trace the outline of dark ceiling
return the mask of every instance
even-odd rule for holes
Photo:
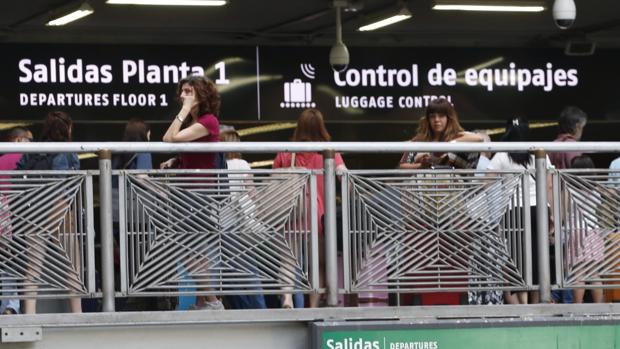
[[[96,13],[64,27],[47,27],[43,24],[54,14],[74,5],[76,1],[46,0],[0,1],[0,42],[152,43],[165,44],[290,45],[330,45],[334,42],[335,15],[331,0],[230,0],[226,6],[213,8],[107,5],[104,0],[89,0]],[[350,46],[450,46],[483,47],[561,47],[570,39],[595,41],[599,47],[620,48],[620,0],[576,0],[577,18],[574,27],[565,31],[555,28],[550,9],[540,13],[511,14],[431,11],[431,0],[410,0],[405,2],[413,14],[413,19],[373,32],[356,32],[357,28],[378,13],[397,2],[393,0],[362,0],[363,8],[356,13],[343,13],[344,28],[343,33],[345,43]],[[553,0],[546,0],[549,9]]]

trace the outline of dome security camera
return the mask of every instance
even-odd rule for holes
[[[329,62],[333,70],[340,73],[346,70],[348,66],[349,62],[349,54],[348,50],[346,46],[343,42],[336,42],[332,47],[330,51],[329,58]]]
[[[573,25],[576,17],[576,8],[574,0],[555,0],[553,7],[553,18],[556,25],[561,29],[566,29]]]

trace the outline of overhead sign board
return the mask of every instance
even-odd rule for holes
[[[215,81],[222,95],[221,119],[228,120],[294,120],[304,108],[315,107],[321,109],[329,120],[362,120],[409,121],[419,116],[432,99],[443,96],[453,102],[462,119],[480,120],[501,119],[521,115],[534,119],[554,118],[565,104],[577,104],[595,119],[620,119],[620,91],[615,82],[620,75],[620,51],[599,51],[592,57],[566,57],[561,50],[537,49],[437,48],[350,48],[351,62],[347,70],[336,74],[328,63],[328,47],[279,47],[90,45],[2,44],[0,82],[3,92],[0,98],[1,119],[38,119],[46,112],[53,109],[67,110],[77,120],[124,120],[135,115],[150,120],[167,120],[178,108],[175,92],[177,81],[189,74],[205,74]]]

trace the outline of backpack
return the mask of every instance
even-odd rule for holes
[[[45,154],[25,154],[23,161],[18,162],[17,170],[31,170],[35,171],[40,170],[52,170],[53,155]]]
[[[229,193],[229,188],[228,175],[224,173],[225,174],[217,174],[216,176],[219,180],[219,184],[217,187],[218,192],[218,196],[222,196],[226,197]],[[214,158],[214,169],[219,170],[227,170],[228,168],[226,159],[225,154],[221,152],[216,152]]]

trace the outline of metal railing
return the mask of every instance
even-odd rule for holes
[[[346,171],[343,177],[342,195],[343,199],[343,227],[345,283],[349,292],[375,291],[396,292],[464,291],[476,289],[495,289],[512,290],[533,288],[531,274],[531,235],[529,210],[520,209],[529,206],[529,173],[524,171],[483,173],[470,170],[376,171]]]
[[[420,283],[411,282],[411,277],[426,269],[414,259],[429,261],[428,255],[418,254],[383,268],[382,264],[398,255],[401,259],[407,248],[417,249],[432,241],[440,242],[438,258],[458,266],[462,279],[449,280],[443,272],[441,280],[433,280],[430,286],[436,289],[462,285],[462,289],[480,289],[493,288],[514,289],[535,287],[529,278],[538,274],[542,302],[550,302],[549,249],[538,248],[538,270],[532,270],[528,255],[528,213],[516,211],[513,216],[500,214],[494,207],[484,206],[484,202],[495,197],[508,212],[519,205],[519,189],[525,173],[508,175],[504,178],[465,176],[452,185],[444,183],[446,179],[417,178],[401,186],[401,195],[394,195],[391,189],[381,191],[368,184],[362,172],[350,171],[345,177],[357,191],[351,191],[344,210],[346,219],[344,235],[348,257],[346,291],[383,287],[389,290],[421,290]],[[211,211],[220,216],[216,219],[194,207],[197,218],[211,223],[213,229],[178,229],[184,222],[175,221],[174,212],[193,215],[192,208],[174,203],[184,196],[198,198],[201,194],[177,184],[172,178],[156,174],[151,179],[140,178],[139,173],[123,172],[119,195],[123,197],[123,241],[125,251],[122,284],[125,294],[160,294],[169,292],[183,282],[177,273],[180,266],[194,273],[205,293],[253,292],[258,290],[240,290],[241,286],[252,288],[261,276],[271,272],[271,291],[281,292],[292,286],[307,292],[317,292],[316,259],[311,256],[317,249],[315,219],[296,213],[297,217],[310,222],[310,238],[307,227],[290,229],[290,236],[282,238],[290,247],[292,236],[308,239],[297,248],[292,248],[271,260],[269,267],[247,268],[248,262],[233,258],[240,245],[230,244],[221,229],[247,223],[251,230],[268,232],[269,227],[254,222],[252,214],[246,214],[242,220],[236,214],[257,204],[241,198],[250,196],[245,189],[228,205],[220,205],[217,200],[226,200],[220,191],[211,199]],[[337,143],[232,143],[206,144],[120,143],[0,143],[0,152],[85,152],[99,152],[99,178],[102,290],[104,311],[114,311],[113,206],[111,152],[227,152],[266,153],[282,151],[324,152],[325,239],[326,289],[328,305],[336,306],[338,297],[335,151],[365,153],[400,153],[406,151],[447,152],[510,151],[536,151],[537,226],[529,241],[545,247],[549,240],[545,151],[619,152],[620,144],[611,142],[553,143]],[[369,241],[378,238],[368,228],[368,224],[385,224],[394,219],[390,233],[380,232],[386,236],[413,233],[393,247],[380,242],[367,249]],[[89,251],[70,262],[86,263],[84,267],[74,267],[85,282],[80,294],[93,294],[93,270]],[[428,215],[430,211],[435,218],[431,228],[440,229],[444,234],[423,233],[430,228],[417,221],[415,217],[397,218],[395,212],[403,207]],[[148,252],[157,247],[157,240],[167,242],[173,239],[171,232],[180,232],[182,243],[170,251],[163,249],[164,257],[154,258]],[[236,263],[237,271],[244,270],[241,283],[226,282],[223,260]],[[227,248],[216,250],[222,259],[216,261],[209,252],[201,254],[189,250],[200,245],[200,241],[209,246],[229,244]],[[86,250],[92,246],[92,217],[87,206],[85,216]],[[256,178],[248,187],[262,188],[275,181],[288,181],[270,175],[267,181]],[[84,201],[92,202],[92,183],[87,176]],[[130,214],[134,206],[150,216],[151,222]],[[312,192],[313,175],[307,173],[303,193]],[[389,210],[376,203],[386,198],[397,202]],[[373,254],[383,256],[374,263],[359,263]],[[72,279],[66,278],[62,293],[78,294],[74,289],[65,288]],[[457,230],[469,226],[471,235],[465,238]],[[300,188],[296,195],[298,206],[304,206]],[[368,222],[358,224],[351,212]],[[256,252],[250,252],[254,259],[267,258]],[[11,280],[4,278],[1,285],[11,287]],[[279,200],[287,199],[284,194],[270,196]],[[195,241],[189,238],[192,234],[204,236]],[[7,214],[15,208],[10,204],[4,210]],[[280,245],[273,244],[270,248],[275,253]],[[368,244],[364,248],[352,249],[362,243]],[[501,267],[488,261],[494,257]],[[441,271],[438,264],[426,264]],[[364,205],[366,210],[351,211]],[[225,225],[221,215],[230,219]],[[289,223],[299,219],[288,216]],[[472,256],[470,254],[483,253],[487,256]],[[204,182],[195,187],[207,187]],[[434,194],[425,191],[428,186]],[[417,203],[425,203],[415,209]],[[281,186],[273,185],[275,191]]]
[[[562,170],[554,172],[554,221],[558,232],[555,236],[555,250],[557,256],[561,256],[552,267],[556,268],[556,275],[560,275],[558,282],[561,287],[582,287],[587,283],[588,287],[599,288],[619,287],[620,277],[620,210],[620,175],[619,171],[597,170]]]
[[[316,192],[316,174],[309,170],[261,170],[253,171],[195,170],[119,171],[119,208],[121,264],[121,291],[127,295],[164,294],[250,294],[318,291],[318,250]]]
[[[95,274],[92,173],[88,171],[30,171],[26,174],[20,170],[0,173],[0,258],[1,272],[0,283],[4,297],[39,298],[65,296],[81,296],[92,295],[95,291]]]

